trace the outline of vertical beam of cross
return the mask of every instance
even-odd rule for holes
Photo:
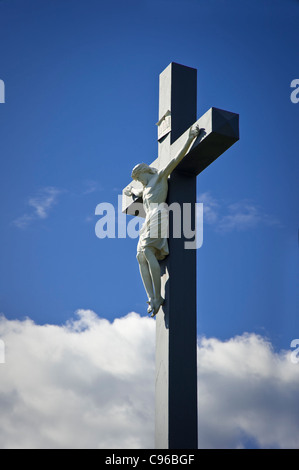
[[[184,449],[191,448],[197,448],[197,373],[196,350],[196,251],[184,249],[185,238],[173,238],[171,233],[172,227],[172,220],[170,220],[169,248],[170,254],[161,264],[162,282],[162,296],[166,299],[164,304],[156,318],[156,401],[155,424],[155,442],[156,448]],[[170,154],[171,144],[196,121],[197,74],[195,69],[172,63],[160,74],[159,113],[159,120],[169,110],[171,114],[171,132],[161,138],[158,145],[159,149],[158,158],[160,169],[170,160]],[[170,178],[167,204],[178,202],[181,206],[187,202],[194,206],[196,201],[196,174],[183,174],[175,169]]]

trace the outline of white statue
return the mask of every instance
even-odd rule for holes
[[[134,167],[131,175],[133,179],[142,183],[143,188],[138,190],[130,185],[125,189],[124,193],[128,196],[134,195],[143,199],[143,204],[146,216],[145,221],[141,229],[137,250],[137,258],[143,283],[148,297],[148,313],[152,313],[152,317],[156,315],[164,300],[161,295],[161,283],[160,266],[158,260],[162,260],[169,254],[167,237],[165,231],[165,220],[168,216],[167,210],[161,209],[166,201],[168,189],[168,178],[171,173],[185,156],[202,129],[197,126],[190,128],[188,138],[184,146],[178,154],[170,161],[166,167],[160,170],[151,167],[144,163],[139,164]],[[153,233],[158,234],[153,238]]]

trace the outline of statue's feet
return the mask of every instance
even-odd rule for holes
[[[150,314],[154,309],[153,301],[152,300],[148,300],[150,301],[147,301],[148,306],[149,305],[147,309],[147,313]]]
[[[158,312],[160,308],[163,304],[164,303],[164,299],[160,296],[158,299],[154,299],[153,304],[153,308],[152,312],[151,317],[154,317]]]

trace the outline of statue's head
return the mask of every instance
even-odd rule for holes
[[[144,163],[140,163],[133,168],[131,176],[133,180],[144,182],[144,177],[147,175],[151,175],[157,173],[157,169],[155,168],[153,168],[148,165]]]

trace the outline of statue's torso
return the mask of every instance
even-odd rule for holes
[[[143,203],[146,214],[154,208],[150,206],[153,204],[157,205],[162,204],[166,201],[168,189],[168,183],[167,178],[159,178],[158,174],[155,174],[150,180],[146,187],[144,188],[142,198],[143,196]]]

